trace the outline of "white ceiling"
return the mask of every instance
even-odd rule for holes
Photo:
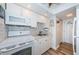
[[[57,18],[61,19],[62,20],[66,20],[72,18],[74,18],[76,15],[76,8],[72,7],[74,8],[71,8],[67,10],[61,12],[57,14]],[[70,17],[65,16],[70,13],[71,13],[74,15]]]

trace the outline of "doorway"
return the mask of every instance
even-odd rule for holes
[[[63,49],[66,48],[68,48],[65,50],[70,49],[73,54],[73,27],[74,23],[73,25],[74,19],[75,16],[76,18],[76,8],[72,7],[74,8],[71,8],[67,10],[61,12],[57,14],[56,15],[57,18],[61,20],[63,24],[62,23],[62,28],[63,28],[64,29],[60,30],[61,32],[59,33],[63,33],[61,34],[63,35],[59,34],[59,38],[61,35],[62,39],[60,39],[57,37],[59,30],[57,33],[55,34],[57,34],[56,37],[57,38],[58,38],[56,41],[60,40],[62,42],[58,44],[61,50],[64,51],[62,50],[62,45],[64,48]],[[57,31],[59,27],[60,29],[61,27],[60,28],[58,25]],[[61,45],[61,43],[62,43],[62,44]],[[70,47],[72,48],[69,48]]]
[[[72,41],[73,37],[73,20],[72,19],[68,21],[64,21],[63,28],[63,42],[70,43],[68,44],[73,44],[73,39]]]

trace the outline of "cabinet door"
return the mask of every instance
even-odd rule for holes
[[[40,39],[34,40],[33,50],[33,54],[36,55],[41,55],[42,54],[50,48],[50,40],[47,39],[47,38],[44,38]]]
[[[31,21],[31,27],[37,27],[36,20],[32,18],[30,19]]]
[[[11,3],[7,4],[7,11],[8,13],[13,15],[16,16],[21,16],[21,7],[15,4],[12,3],[10,4]]]
[[[50,47],[50,43],[48,39],[46,38],[42,38],[44,39],[40,42],[42,42],[41,46],[42,46],[41,52],[43,53],[47,51]]]
[[[33,27],[37,27],[37,21],[36,17],[37,15],[33,12],[32,11],[31,22],[31,26]]]
[[[40,55],[40,45],[39,41],[35,40],[34,41],[34,42],[32,50],[32,54],[35,55]]]
[[[50,40],[47,38],[46,37],[45,44],[45,51],[47,51],[50,47]]]
[[[36,19],[37,21],[36,16],[37,16],[35,12],[34,14],[34,12],[29,10],[29,9],[22,8],[22,16],[26,17],[27,19],[26,20],[27,24],[33,27],[36,27],[37,25],[37,24],[36,21],[37,23]]]
[[[22,9],[22,16],[26,18],[26,25],[31,26],[31,18],[30,17],[32,16],[32,12],[30,10],[23,8]]]
[[[40,47],[40,54],[43,54],[45,51],[46,44],[45,43],[45,39],[43,38],[44,39],[39,39],[41,40]]]
[[[32,11],[31,11],[28,9],[22,8],[22,16],[27,17],[31,17],[32,15]]]

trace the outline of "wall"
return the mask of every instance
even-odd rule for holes
[[[56,23],[56,47],[59,47],[59,45],[62,41],[62,33],[63,27],[62,29],[63,25],[62,21],[58,20],[59,22],[60,23]]]
[[[53,18],[51,20],[51,48],[56,49],[56,15],[53,15]]]
[[[53,20],[51,24],[52,24],[51,27],[51,36],[52,34],[51,39],[52,37],[51,44],[51,48],[56,49],[60,46],[59,45],[62,41],[62,35],[63,27],[62,29],[63,25],[63,22],[59,20],[55,17],[57,16],[53,16],[53,19],[51,20]],[[60,22],[58,23],[57,24],[57,20]]]

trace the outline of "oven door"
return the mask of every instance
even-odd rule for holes
[[[0,55],[32,55],[32,48],[33,42],[31,41],[27,43],[21,43],[18,45],[13,46],[9,46],[3,49],[0,53]],[[6,50],[5,51],[5,49],[6,49]]]
[[[27,47],[29,48],[26,48],[17,52],[16,52],[11,55],[32,55],[32,47]]]

